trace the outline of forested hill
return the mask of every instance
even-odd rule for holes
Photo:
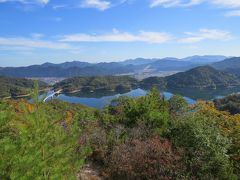
[[[34,81],[32,80],[21,78],[13,78],[0,76],[0,97],[14,97],[28,94],[33,88],[34,86]],[[39,84],[40,89],[46,88],[47,86],[47,84],[43,82],[40,81]]]
[[[61,89],[65,92],[84,91],[94,91],[98,90],[117,91],[128,91],[140,87],[140,88],[149,89],[156,86],[162,89],[170,89],[185,88],[208,89],[227,88],[236,87],[240,86],[240,79],[236,76],[226,72],[219,71],[209,66],[201,66],[203,67],[198,67],[185,72],[175,74],[164,78],[162,77],[152,77],[141,80],[143,81],[138,81],[138,80],[129,76],[112,76],[80,77],[76,77],[67,79],[60,82],[54,85],[54,89]]]
[[[211,65],[215,68],[219,70],[220,70],[236,74],[236,75],[240,76],[240,57],[236,57],[228,59],[218,62],[217,62]]]
[[[218,88],[226,88],[238,86],[240,85],[240,79],[237,77],[231,74],[225,72],[219,71],[209,66],[201,66],[203,67],[198,67],[185,72],[175,74],[171,76],[166,77],[165,79],[167,83],[167,87],[172,88],[198,88],[202,89],[207,88],[213,89]]]
[[[90,91],[100,90],[115,91],[128,91],[132,89],[134,89],[138,87],[138,81],[134,78],[127,76],[99,76],[97,77],[76,77],[67,79],[60,82],[54,85],[54,89],[62,89],[64,93],[65,92],[69,93],[69,92],[85,90]]]
[[[168,88],[172,89],[181,88],[186,88],[207,89],[228,88],[240,86],[240,78],[236,76],[229,73],[220,71],[213,68],[209,66],[202,66],[190,70],[185,72],[181,72],[164,78],[158,77],[152,77],[145,79],[140,83],[142,87],[151,87],[152,85],[156,85],[161,88]]]

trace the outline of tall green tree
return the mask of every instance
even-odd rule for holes
[[[157,88],[153,88],[146,96],[137,98],[121,98],[117,103],[115,100],[115,105],[110,107],[110,113],[117,114],[116,118],[127,127],[131,128],[135,126],[140,122],[145,124],[146,126],[155,131],[161,134],[165,129],[166,129],[169,118],[169,111],[168,102],[164,100],[159,91]]]
[[[170,111],[172,115],[176,115],[187,111],[188,109],[188,104],[184,98],[182,96],[178,95],[173,95],[169,100],[169,105]]]

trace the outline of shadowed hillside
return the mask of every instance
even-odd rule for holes
[[[212,64],[213,67],[220,70],[232,73],[237,75],[240,76],[240,57],[235,57],[233,58],[227,59],[223,61],[222,61]]]
[[[32,80],[20,78],[13,78],[0,76],[0,97],[14,97],[29,94],[32,89],[33,89],[34,85],[34,81]],[[43,89],[47,87],[47,84],[43,82],[39,82],[39,85],[40,89]]]

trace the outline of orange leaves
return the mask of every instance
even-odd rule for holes
[[[30,113],[34,112],[34,106],[32,104],[28,103],[27,102],[26,107],[29,113],[30,111]]]
[[[34,105],[30,103],[23,99],[18,99],[20,100],[14,100],[8,101],[11,106],[12,104],[12,106],[17,114],[20,115],[27,111],[29,113],[33,113],[34,111]]]
[[[195,107],[196,110],[199,110],[197,111],[205,116],[209,116],[215,119],[217,119],[221,122],[223,126],[228,124],[229,126],[231,123],[231,126],[240,126],[240,114],[234,115],[232,115],[228,112],[224,111],[220,111],[216,109],[213,102],[199,101]]]
[[[65,121],[67,125],[68,123],[68,125],[72,123],[73,119],[73,113],[69,111],[67,111],[66,114]]]

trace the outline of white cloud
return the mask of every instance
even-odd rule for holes
[[[16,47],[20,47],[37,48],[55,49],[71,49],[73,48],[69,45],[65,43],[62,43],[50,41],[41,40],[37,38],[26,38],[22,37],[10,38],[0,37],[0,46]]]
[[[162,6],[166,8],[171,7],[175,7],[177,6],[182,7],[186,7],[195,5],[199,4],[203,2],[203,0],[186,0],[188,1],[180,0],[152,0],[150,4],[150,7],[153,7]]]
[[[81,7],[86,8],[93,8],[103,11],[110,8],[111,6],[111,2],[103,0],[84,0],[81,5]]]
[[[43,35],[45,34],[37,33],[33,33],[32,32],[31,37],[35,39],[39,39],[45,36]]]
[[[58,5],[54,5],[51,7],[55,10],[66,8],[69,6],[65,4],[56,4]]]
[[[216,29],[200,29],[199,32],[196,33],[188,32],[185,33],[188,37],[180,39],[179,42],[184,43],[194,43],[206,40],[218,40],[223,41],[232,39],[232,36],[230,32]]]
[[[51,1],[49,0],[0,0],[0,3],[14,2],[18,2],[24,4],[32,4],[45,5],[49,3]]]
[[[132,34],[127,32],[120,32],[117,30],[113,30],[113,32],[107,34],[97,35],[81,34],[77,34],[67,35],[63,37],[64,38],[59,41],[70,42],[138,42],[157,43],[163,43],[169,41],[171,38],[170,34],[158,32],[154,32],[140,31],[140,32],[136,34]]]
[[[225,7],[233,8],[240,7],[240,0],[210,0],[208,1],[213,3],[211,4],[213,4]]]
[[[237,17],[240,17],[240,10],[233,10],[235,11],[230,11],[225,14],[226,17],[235,17],[233,16]]]
[[[77,0],[69,2],[68,2],[64,4],[56,4],[51,7],[55,10],[64,9],[87,8],[91,8],[96,9],[101,11],[105,11],[106,10],[120,5],[126,3],[130,4],[134,2],[132,1],[136,1],[134,0],[101,0]],[[79,3],[80,1],[80,5]]]
[[[201,4],[202,3],[206,3],[222,7],[229,8],[233,8],[240,7],[240,0],[152,0],[150,4],[150,7],[154,7],[161,6],[166,8],[171,7],[187,7]]]

